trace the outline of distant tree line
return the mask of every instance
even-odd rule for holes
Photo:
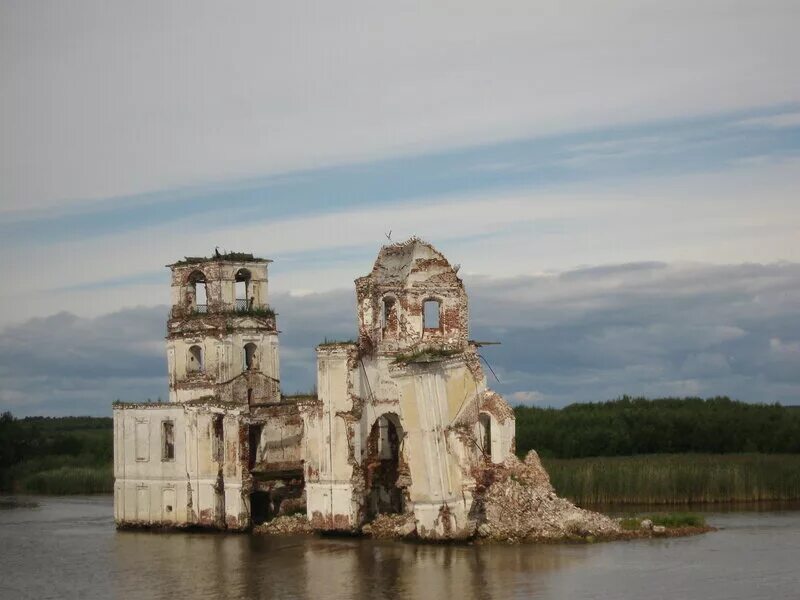
[[[719,454],[740,453],[800,453],[800,407],[751,404],[732,400],[726,397],[646,399],[625,397],[609,402],[573,404],[561,409],[529,407],[516,407],[516,448],[521,457],[533,448],[546,458],[570,458],[656,454],[697,453]],[[66,479],[70,469],[92,469],[103,474],[104,490],[110,483],[110,466],[113,460],[112,419],[91,417],[32,417],[17,419],[7,412],[0,415],[0,490],[21,489],[45,489],[24,482],[37,474],[48,473],[51,479]],[[76,478],[75,489],[86,485]]]
[[[0,414],[0,490],[6,491],[14,489],[14,483],[37,472],[67,467],[97,467],[110,465],[113,460],[112,419],[91,417],[31,417],[16,419],[8,412]]]
[[[516,445],[518,454],[522,456],[532,448],[545,457],[566,458],[664,453],[738,453],[749,452],[772,453],[800,453],[800,408],[739,402],[726,397],[649,399],[625,397],[609,402],[573,404],[561,409],[516,406]]]

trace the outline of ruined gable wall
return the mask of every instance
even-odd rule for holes
[[[359,324],[359,338],[363,347],[380,348],[390,351],[405,350],[420,345],[441,344],[460,347],[466,345],[468,333],[468,304],[463,285],[455,270],[445,258],[429,244],[413,239],[406,242],[383,247],[370,274],[356,280],[356,288]],[[440,303],[439,326],[434,328],[424,320],[424,303],[430,299]],[[395,302],[387,323],[383,323],[386,316],[383,302],[387,299]]]

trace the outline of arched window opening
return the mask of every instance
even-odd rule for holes
[[[257,347],[255,343],[250,342],[244,345],[244,366],[245,370],[256,370],[256,355]]]
[[[387,297],[382,300],[381,321],[381,328],[384,333],[394,332],[397,328],[397,318],[396,303],[395,298]]]
[[[198,345],[192,345],[189,349],[189,359],[187,365],[187,372],[193,373],[202,372],[204,369],[202,348]]]
[[[440,320],[441,304],[438,300],[430,299],[424,302],[423,307],[423,327],[426,329],[440,329]]]
[[[243,268],[238,270],[235,276],[235,308],[239,311],[246,311],[251,309],[253,304],[254,298],[251,287],[251,274],[248,269]]]
[[[491,459],[492,455],[491,445],[491,417],[485,413],[481,413],[479,416],[479,444],[486,458]]]
[[[196,312],[204,313],[208,310],[207,287],[206,276],[198,270],[191,273],[189,277],[189,306]]]

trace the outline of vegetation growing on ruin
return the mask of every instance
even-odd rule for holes
[[[429,347],[415,350],[410,353],[397,355],[394,362],[398,364],[403,364],[419,362],[434,362],[457,355],[462,353],[462,350],[438,347]]]
[[[267,318],[274,318],[276,315],[275,311],[269,307],[252,307],[248,308],[238,308],[230,312],[233,314],[240,315],[248,315]]]
[[[232,308],[228,310],[213,312],[188,312],[182,315],[180,319],[211,318],[219,316],[251,316],[265,318],[274,318],[277,314],[271,307],[253,307],[249,308],[244,307],[240,308]]]
[[[318,344],[319,347],[327,347],[343,345],[351,345],[356,344],[356,340],[352,339],[341,340],[329,339],[326,337],[323,342]]]
[[[182,265],[216,261],[249,262],[265,262],[266,259],[257,258],[251,253],[240,252],[230,251],[232,252],[218,253],[210,257],[187,257],[174,263],[177,266]]]

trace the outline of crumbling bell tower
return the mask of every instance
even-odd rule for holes
[[[267,302],[269,260],[242,253],[235,253],[206,258],[190,258],[168,265],[172,273],[172,306],[167,328],[167,348],[170,402],[183,402],[214,395],[224,401],[250,405],[276,402],[280,400],[278,337],[275,315]]]
[[[480,509],[474,501],[477,482],[472,475],[487,463],[502,463],[514,450],[514,413],[500,395],[488,390],[477,352],[478,344],[468,340],[468,298],[457,271],[435,247],[416,238],[382,247],[370,274],[355,280],[359,329],[358,342],[326,343],[317,347],[319,406],[306,418],[306,487],[308,516],[314,529],[355,531],[378,514],[392,513],[406,515],[409,528],[425,539],[464,539],[474,534]]]
[[[167,325],[167,350],[169,385],[169,403],[114,403],[114,429],[115,519],[119,527],[201,527],[242,531],[301,501],[303,424],[297,399],[285,399],[280,394],[277,319],[268,302],[268,260],[241,253],[216,254],[208,258],[189,257],[170,265],[172,305]]]

